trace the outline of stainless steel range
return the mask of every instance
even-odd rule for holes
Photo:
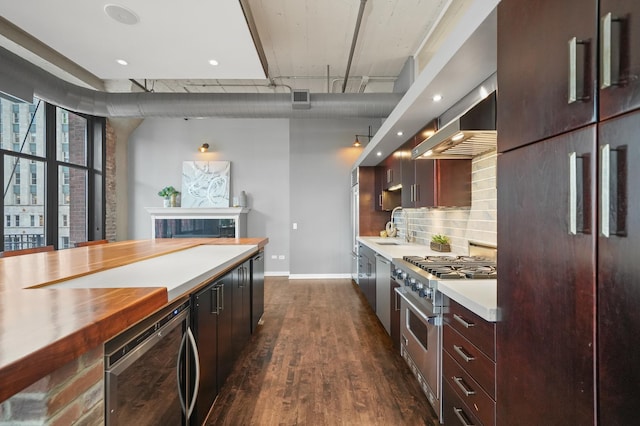
[[[400,330],[401,338],[401,354],[418,380],[424,392],[441,421],[442,403],[442,383],[441,374],[442,340],[443,296],[438,290],[439,280],[496,279],[495,248],[487,247],[489,256],[406,256],[401,259],[393,259],[391,279],[402,285],[394,290],[401,296]]]

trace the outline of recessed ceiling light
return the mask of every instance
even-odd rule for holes
[[[213,66],[215,66],[219,65],[219,62],[217,60],[213,59],[211,59],[210,61],[209,59],[209,64]]]
[[[424,157],[428,157],[432,155],[433,153],[433,151],[431,150],[426,151],[423,155]]]
[[[104,11],[109,17],[118,22],[124,24],[129,25],[133,25],[137,24],[140,20],[139,16],[131,10],[122,6],[113,4],[108,4],[104,6]]]
[[[116,62],[121,65],[125,66],[129,64],[128,63],[126,60],[122,59],[117,59]]]
[[[378,156],[382,156],[382,152],[378,151],[376,155]]]
[[[482,85],[480,89],[479,90],[479,94],[480,92],[481,99],[486,99],[484,98],[488,97],[489,93],[485,87],[483,86]]]
[[[437,94],[432,97],[432,98],[434,102],[438,102],[438,101],[442,100],[442,95],[438,94]]]
[[[402,131],[398,131],[397,134],[397,136],[402,136],[403,134],[403,132]]]

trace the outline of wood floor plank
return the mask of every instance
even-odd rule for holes
[[[216,401],[207,425],[332,425],[439,425],[436,416],[409,369],[393,347],[391,340],[355,284],[348,280],[289,280],[285,278],[266,277],[264,324],[259,327],[240,357]]]

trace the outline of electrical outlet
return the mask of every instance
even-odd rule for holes
[[[297,230],[298,229],[298,225],[297,223],[293,223],[293,230]]]
[[[279,260],[283,260],[285,259],[285,255],[279,255],[278,258]]]
[[[273,260],[277,259],[277,255],[271,255],[271,259],[275,259]]]

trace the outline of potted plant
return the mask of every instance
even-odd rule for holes
[[[180,192],[176,190],[173,186],[166,186],[158,192],[159,196],[163,197],[164,201],[164,207],[176,207],[177,203],[177,196]]]
[[[435,251],[444,252],[451,252],[450,241],[446,235],[437,234],[432,236],[430,244],[430,248]]]

